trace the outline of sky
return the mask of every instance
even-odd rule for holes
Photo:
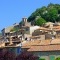
[[[42,6],[46,6],[51,3],[58,4],[60,4],[60,0],[0,0],[0,31],[4,28],[5,28],[14,24],[15,23],[19,23],[22,19],[23,17],[27,17],[28,18],[32,13],[33,12],[38,8],[41,8]]]

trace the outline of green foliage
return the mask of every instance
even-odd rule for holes
[[[39,60],[46,60],[43,58],[39,58]]]
[[[54,60],[60,60],[60,57],[59,57]]]
[[[35,9],[37,10],[31,14],[29,18],[28,16],[28,21],[31,21],[29,22],[34,21],[35,21],[36,16],[40,16],[45,19],[45,20],[49,22],[53,22],[58,21],[56,22],[60,21],[60,5],[58,4],[54,4],[50,3],[47,7],[43,6],[42,8]]]
[[[56,8],[52,8],[48,10],[50,21],[53,22],[58,21],[56,20],[57,18],[58,12]]]
[[[11,28],[11,32],[14,32],[19,31],[19,28],[15,28],[15,26],[12,30]]]
[[[47,22],[42,18],[41,17],[35,20],[35,25],[41,26]]]

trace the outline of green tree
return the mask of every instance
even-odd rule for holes
[[[51,22],[55,22],[57,18],[58,12],[56,8],[50,8],[48,11],[50,20]]]
[[[36,19],[35,21],[35,25],[41,26],[46,23],[46,19],[45,21],[44,19],[40,17],[41,18]]]
[[[36,16],[40,16],[44,19],[49,22],[55,22],[55,21],[59,22],[60,20],[60,5],[58,4],[54,4],[50,3],[47,7],[44,6],[40,8],[36,9],[36,11],[31,14],[28,18],[28,22],[29,20],[30,22],[35,20]]]

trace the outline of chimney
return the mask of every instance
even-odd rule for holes
[[[27,23],[25,22],[27,22],[27,18],[22,18],[23,22]]]

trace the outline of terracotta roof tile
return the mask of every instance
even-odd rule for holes
[[[40,40],[34,40],[36,41],[32,40],[34,41],[28,41],[24,44],[21,46],[28,46],[37,45],[42,41]]]
[[[60,39],[55,39],[53,40],[52,40],[50,44],[60,44]]]
[[[51,41],[52,40],[41,40],[41,41],[39,45],[49,45]]]
[[[27,50],[30,51],[54,51],[58,50],[56,51],[60,50],[60,45],[48,45],[44,46],[31,46],[31,48]]]
[[[53,28],[55,31],[59,31],[60,30],[60,26],[54,26]]]
[[[36,29],[39,30],[47,30],[47,28],[43,27],[38,28],[40,29]]]
[[[60,50],[60,39],[55,39],[53,40],[39,40],[31,41],[27,41],[24,45],[23,43],[22,48],[29,48],[28,52],[29,51],[51,51]]]

